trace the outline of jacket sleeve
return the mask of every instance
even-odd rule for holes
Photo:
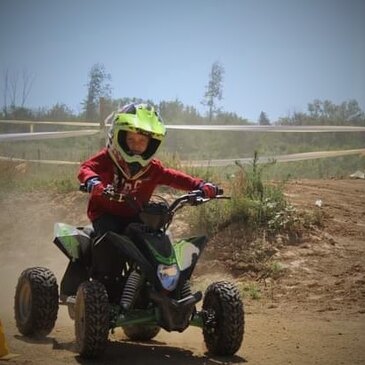
[[[107,158],[107,150],[103,149],[95,155],[90,158],[82,163],[79,170],[78,177],[80,183],[84,183],[91,178],[100,176],[106,169],[109,164]]]
[[[164,167],[159,161],[159,170],[160,168],[159,177],[159,182],[158,180],[159,185],[164,185],[169,186],[176,189],[188,191],[197,189],[199,185],[203,180],[199,178],[191,176],[181,171]]]

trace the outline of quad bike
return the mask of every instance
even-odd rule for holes
[[[72,262],[79,263],[87,274],[83,282],[78,285],[76,294],[61,298],[58,293],[58,285],[54,274],[47,268],[35,267],[24,270],[18,281],[15,298],[15,314],[16,324],[20,333],[27,336],[38,335],[44,336],[50,333],[55,325],[59,304],[67,305],[70,316],[75,322],[75,330],[77,349],[81,356],[90,358],[100,356],[106,348],[109,331],[121,326],[128,338],[137,341],[147,341],[156,336],[161,329],[182,332],[189,326],[202,327],[204,340],[209,352],[215,355],[232,355],[237,352],[242,343],[244,330],[244,308],[235,284],[225,281],[214,282],[206,289],[201,309],[197,309],[196,305],[203,297],[201,292],[192,293],[189,281],[207,240],[204,235],[171,242],[167,230],[176,212],[185,205],[196,206],[207,202],[212,199],[203,198],[201,191],[197,190],[181,196],[170,205],[165,201],[151,202],[144,206],[139,215],[142,223],[131,223],[123,235],[110,232],[98,238],[93,236],[91,227],[75,227],[60,223],[55,224],[55,244]],[[122,199],[109,187],[103,192],[111,198]],[[225,198],[222,190],[216,199]]]

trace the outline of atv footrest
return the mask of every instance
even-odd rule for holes
[[[76,296],[70,296],[62,295],[60,296],[60,300],[59,304],[66,305],[71,304],[75,304],[76,302]]]

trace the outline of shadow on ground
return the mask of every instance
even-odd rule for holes
[[[74,341],[66,342],[62,342],[54,338],[40,339],[30,339],[17,335],[17,339],[22,340],[28,343],[32,341],[36,344],[45,343],[53,343],[53,350],[65,350],[75,353],[75,360],[80,364],[86,365],[100,363],[104,365],[118,365],[122,362],[126,364],[141,365],[149,364],[150,365],[171,364],[180,365],[201,365],[234,364],[242,364],[246,362],[244,358],[237,356],[224,357],[212,356],[208,354],[200,355],[194,354],[191,350],[170,346],[163,342],[157,341],[150,341],[142,344],[126,340],[118,341],[109,341],[105,353],[98,359],[84,359],[77,354],[76,345]]]

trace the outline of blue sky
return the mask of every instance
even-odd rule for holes
[[[81,110],[81,101],[85,98],[88,73],[92,65],[98,62],[103,64],[112,77],[113,98],[138,97],[156,101],[178,99],[186,105],[194,106],[204,113],[201,103],[212,63],[218,61],[224,66],[223,99],[220,104],[225,112],[233,112],[252,121],[257,120],[261,111],[265,111],[272,121],[295,111],[306,111],[307,104],[315,99],[330,100],[335,103],[356,99],[365,110],[365,0],[355,0],[149,0],[130,1],[116,0],[0,0],[0,107],[4,102],[4,76],[6,69],[11,74],[19,74],[19,84],[23,68],[34,77],[34,83],[26,103],[27,107],[49,107],[58,102],[66,104],[77,112]]]

